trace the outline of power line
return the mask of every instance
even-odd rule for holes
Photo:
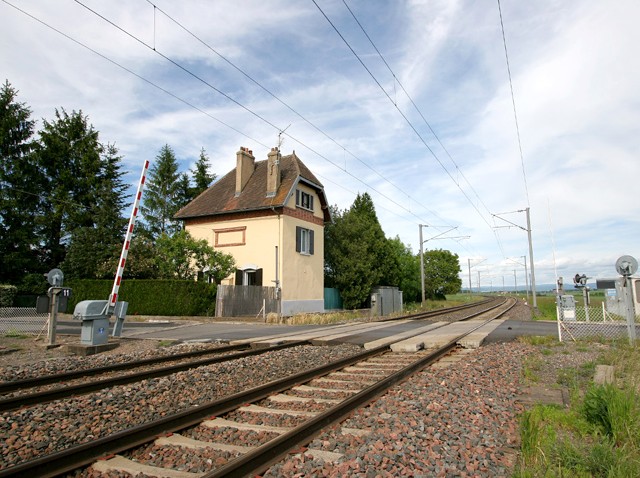
[[[379,177],[391,185],[410,199],[422,206],[425,210],[439,219],[438,215],[418,201],[409,194],[371,166],[315,124],[308,119],[249,74],[226,57],[194,33],[188,28],[180,22],[149,0],[145,0],[154,7],[154,22],[156,9],[167,18],[222,60],[278,102],[332,142],[373,172]]]
[[[249,113],[281,133],[283,129],[274,124],[263,116],[243,104],[239,101],[227,94],[181,64],[162,53],[156,48],[150,45],[96,11],[84,4],[79,0],[73,0],[79,5],[142,45],[155,53],[187,74],[205,85]],[[399,203],[362,180],[353,174],[343,169],[333,161],[309,146],[299,139],[284,131],[284,134],[299,144],[336,167],[342,170],[347,174],[365,186],[420,220],[420,218],[404,205]]]
[[[268,149],[269,147],[258,140],[237,129],[184,99],[178,96],[166,89],[151,81],[103,54],[47,23],[22,9],[12,4],[6,0],[1,0],[6,4],[12,7],[33,20],[50,29],[69,40],[93,53],[144,82],[205,115],[226,127],[243,136],[259,144]]]
[[[489,214],[491,214],[491,212],[473,187],[440,139],[415,102],[398,78],[363,26],[346,2],[346,0],[342,0],[345,6],[356,22],[391,74],[413,106],[433,135],[456,169],[460,174],[471,189],[477,198]]]
[[[485,217],[454,178],[446,167],[406,115],[402,111],[366,65],[360,57],[338,29],[318,4],[316,0],[312,0],[320,12],[360,63],[383,92],[409,126],[427,149],[440,165],[474,209],[486,224],[491,228],[491,226]]]
[[[133,71],[58,29],[13,4],[6,0],[1,0],[6,4],[44,26],[52,30],[71,41],[95,54],[136,77],[137,78],[167,94],[188,106],[202,113],[247,138],[267,148],[268,146],[237,129],[218,119],[198,107]],[[76,0],[77,3],[86,8],[113,26],[162,57],[168,61],[214,90],[271,126],[279,130],[276,126],[264,118],[208,83],[181,65],[161,53],[146,43]],[[374,188],[353,174],[345,170],[325,156],[315,150],[298,139],[285,132],[291,139],[344,172],[361,183],[368,189],[373,191],[412,215],[422,222],[427,222],[409,210],[404,205],[400,204],[383,193]],[[383,208],[402,218],[405,218],[401,215],[386,208]]]
[[[411,103],[451,161],[456,169],[464,179],[487,212],[491,215],[491,212],[468,180],[427,120],[420,109],[414,101],[411,96],[404,87],[393,70],[375,44],[361,23],[346,2],[346,0],[342,0],[347,9],[383,62],[391,74]],[[500,250],[504,256],[503,246],[495,230],[485,221],[493,232]],[[460,188],[459,184],[454,180],[455,184]],[[484,218],[478,210],[479,215]],[[396,102],[393,103],[397,107]]]
[[[515,124],[518,145],[523,176],[527,205],[530,206],[529,194],[528,189],[527,179],[523,155],[519,126],[516,108],[515,99],[512,80],[505,33],[500,0],[497,0],[502,36],[506,63],[509,82],[512,102]]]

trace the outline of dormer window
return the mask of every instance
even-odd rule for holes
[[[313,195],[298,189],[296,189],[296,206],[313,212]]]

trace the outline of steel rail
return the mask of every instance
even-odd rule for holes
[[[88,393],[114,386],[132,383],[142,380],[164,376],[199,367],[233,360],[302,345],[309,344],[309,341],[297,341],[277,345],[266,348],[253,349],[233,354],[220,356],[143,371],[75,385],[64,386],[38,392],[0,399],[0,413],[26,406],[45,403],[55,400]]]
[[[250,345],[242,344],[240,345],[229,345],[213,349],[202,350],[182,353],[171,355],[103,366],[55,374],[44,376],[11,381],[0,382],[0,394],[5,394],[17,390],[36,387],[78,378],[121,370],[129,370],[144,366],[179,360],[207,355],[223,353],[238,350],[248,349]]]
[[[275,381],[214,401],[140,425],[110,435],[32,460],[0,470],[0,478],[13,477],[36,476],[40,478],[48,478],[58,476],[90,464],[103,456],[118,453],[154,440],[157,436],[182,429],[197,424],[206,418],[228,412],[246,403],[263,399],[271,395],[366,359],[384,353],[389,346],[382,346],[377,348]]]
[[[214,401],[140,425],[110,435],[32,460],[0,470],[0,478],[30,476],[45,478],[56,477],[88,465],[102,457],[118,453],[152,441],[159,435],[177,431],[198,424],[203,420],[231,411],[244,404],[259,400],[366,359],[382,354],[390,349],[386,345],[275,381]],[[345,417],[356,408],[369,402],[395,384],[429,364],[429,356],[433,362],[454,347],[460,339],[505,313],[514,306],[515,302],[510,307],[456,338],[440,349],[384,379],[388,387],[376,383],[343,402],[345,406],[335,411],[329,410],[308,421],[308,432],[304,424],[219,469],[204,475],[208,478],[220,476],[243,476],[257,470],[263,470],[300,444],[319,433],[322,428]]]
[[[268,467],[277,462],[291,450],[304,445],[316,436],[325,428],[342,420],[358,408],[372,401],[384,393],[394,385],[431,364],[454,349],[459,341],[487,323],[503,315],[515,305],[515,301],[509,307],[479,325],[455,338],[440,348],[347,399],[342,402],[278,437],[211,472],[205,474],[200,478],[213,478],[255,476],[265,471]],[[501,305],[506,304],[506,299]]]
[[[391,318],[385,318],[379,321],[399,320],[414,319],[420,319],[432,317],[436,317],[440,315],[444,315],[448,313],[463,310],[474,307],[484,305],[493,301],[498,300],[493,298],[489,298],[484,300],[467,304],[428,311],[415,313],[416,314],[408,314],[403,316],[399,316]]]

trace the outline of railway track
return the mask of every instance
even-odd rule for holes
[[[0,412],[16,409],[21,407],[49,402],[55,400],[92,392],[110,387],[132,383],[157,377],[161,377],[195,368],[270,352],[276,350],[303,345],[305,341],[297,341],[262,349],[251,349],[246,345],[240,345],[224,347],[207,351],[192,352],[154,359],[149,359],[121,364],[112,367],[101,367],[11,382],[3,382],[0,386],[0,393],[17,392],[14,396],[0,398]],[[151,366],[142,371],[95,380],[97,376],[119,370],[132,370]],[[152,367],[164,362],[188,359],[216,353],[215,357],[190,360],[167,366],[159,367]],[[52,384],[57,385],[47,390],[28,391]],[[80,378],[87,381],[69,385],[67,381]],[[223,354],[234,350],[242,350],[231,354]]]
[[[114,386],[128,384],[147,379],[164,376],[194,368],[260,354],[269,351],[300,345],[308,342],[293,340],[261,350],[250,350],[250,344],[229,345],[212,349],[188,352],[124,363],[12,381],[0,382],[0,412],[7,411],[30,405],[44,403],[76,395],[84,394]],[[492,303],[495,299],[488,299],[480,302],[443,309],[406,315],[384,320],[395,321],[406,319],[419,320],[471,309],[482,308]],[[115,372],[130,372],[137,369],[140,371],[113,376]],[[168,362],[177,362],[171,365],[158,366]],[[459,319],[464,321],[475,314]],[[201,358],[212,355],[216,357]],[[104,375],[107,378],[97,378]]]
[[[255,421],[269,422],[274,430],[275,438],[254,449],[243,450],[227,443],[221,448],[240,456],[210,471],[198,470],[199,474],[190,476],[243,476],[261,472],[290,451],[307,443],[324,428],[343,419],[356,409],[370,402],[394,385],[451,352],[463,336],[506,313],[515,304],[506,302],[486,313],[477,326],[437,350],[412,354],[392,353],[386,345],[254,388],[102,438],[8,468],[0,470],[0,478],[7,476],[56,476],[93,464],[95,469],[133,470],[141,465],[118,454],[132,449],[154,442],[158,436],[174,433],[173,438],[167,436],[156,444],[181,442],[185,449],[184,453],[191,453],[199,447],[215,448],[219,445],[181,438],[176,433],[194,427],[255,427]],[[137,470],[150,475],[178,477],[142,467]],[[272,420],[275,415],[289,421],[286,426],[276,426]],[[246,417],[250,423],[230,425],[228,420]],[[115,455],[94,465],[100,457]]]

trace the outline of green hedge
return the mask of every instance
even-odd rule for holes
[[[13,307],[14,299],[17,293],[17,287],[12,285],[8,285],[0,284],[0,307]]]
[[[127,301],[128,305],[127,315],[192,316],[211,316],[215,314],[216,284],[184,280],[139,280],[129,279],[122,282],[120,287],[118,300]],[[77,303],[84,300],[108,300],[114,281],[106,280],[74,280],[63,285],[72,288],[72,296],[69,301],[67,312],[72,313]]]

